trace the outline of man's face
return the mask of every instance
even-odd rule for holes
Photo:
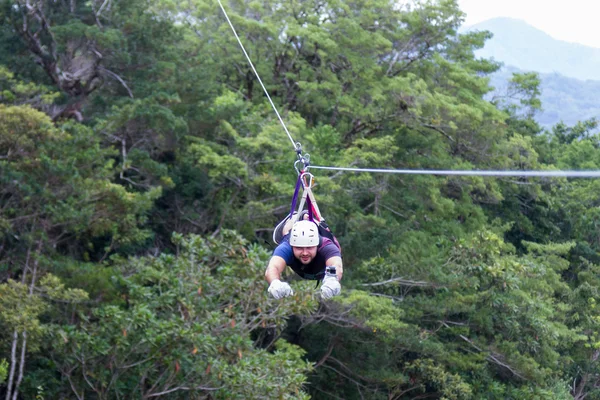
[[[294,255],[302,264],[306,265],[310,263],[316,256],[317,252],[317,245],[312,247],[292,247]]]

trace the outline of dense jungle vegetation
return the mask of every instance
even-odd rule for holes
[[[296,178],[296,154],[214,0],[0,0],[0,395],[7,399],[519,399],[600,399],[600,277],[600,179],[482,177],[349,173],[315,170],[318,205],[343,246],[345,270],[341,296],[321,302],[313,282],[290,279],[296,296],[279,301],[268,298],[263,273],[273,247],[270,237],[275,224],[287,214]],[[496,63],[473,56],[489,37],[487,32],[457,34],[465,17],[455,1],[321,0],[230,0],[224,5],[292,136],[317,165],[405,169],[600,170],[600,141],[594,120],[542,129],[533,119],[540,107],[538,76],[515,73],[505,98],[485,99]]]

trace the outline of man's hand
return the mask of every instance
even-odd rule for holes
[[[294,294],[292,289],[288,283],[280,281],[279,279],[274,279],[271,283],[268,289],[268,291],[275,299],[279,299],[290,296]]]
[[[326,275],[323,281],[321,288],[321,297],[326,300],[332,297],[340,294],[341,290],[341,286],[335,275]]]

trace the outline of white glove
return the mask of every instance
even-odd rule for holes
[[[321,288],[321,297],[326,300],[332,297],[340,294],[341,290],[341,286],[336,276],[332,275],[326,275],[323,281]]]
[[[268,291],[275,299],[279,299],[293,295],[294,293],[292,289],[288,283],[276,279],[271,282]]]

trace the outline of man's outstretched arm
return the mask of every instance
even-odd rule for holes
[[[279,299],[290,296],[294,294],[289,284],[280,280],[282,272],[283,272],[286,266],[285,260],[281,257],[277,256],[273,256],[270,261],[265,272],[265,278],[269,285],[268,291],[275,299]]]
[[[286,267],[286,262],[282,257],[276,256],[272,256],[266,269],[265,274],[265,278],[268,283],[271,284],[273,280],[279,280],[282,274]]]
[[[342,281],[341,280],[343,276],[343,265],[342,258],[338,256],[333,256],[335,257],[331,257],[326,260],[326,266],[335,266],[336,268],[336,273],[338,281]]]

